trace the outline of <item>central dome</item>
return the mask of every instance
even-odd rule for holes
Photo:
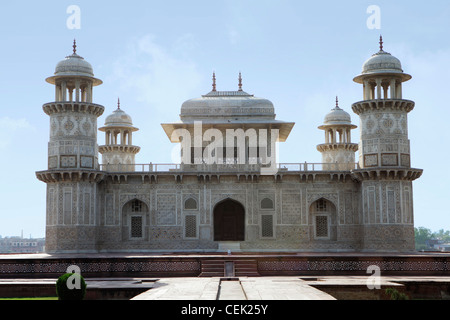
[[[228,129],[235,130],[254,130],[271,128],[279,131],[279,142],[285,142],[295,123],[276,120],[274,104],[270,101],[266,99],[256,97],[242,90],[242,80],[241,73],[239,73],[239,85],[237,91],[217,91],[215,73],[213,73],[213,87],[212,91],[198,98],[187,100],[182,104],[180,116],[180,121],[172,123],[163,123],[162,126],[170,140],[175,143],[180,143],[181,141],[178,129],[187,130],[195,135],[197,130],[196,125],[200,123],[208,128],[213,128],[225,133]]]
[[[180,116],[182,120],[198,120],[207,118],[211,119],[212,118],[220,119],[227,118],[239,119],[246,118],[267,118],[274,119],[275,117],[274,106],[272,102],[266,99],[255,97],[243,91],[213,91],[199,98],[191,99],[183,103]]]

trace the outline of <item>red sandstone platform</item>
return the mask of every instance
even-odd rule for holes
[[[65,273],[68,267],[74,265],[78,266],[84,276],[97,278],[108,277],[223,277],[231,274],[238,277],[279,276],[340,275],[367,275],[370,266],[377,266],[383,275],[410,276],[450,276],[450,253],[422,253],[416,252],[400,254],[396,253],[370,253],[330,252],[314,253],[310,252],[286,253],[233,253],[229,255],[225,253],[171,253],[98,253],[92,254],[0,254],[0,278],[53,278]]]

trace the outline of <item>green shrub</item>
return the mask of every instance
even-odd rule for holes
[[[58,278],[56,285],[56,292],[59,300],[83,300],[85,296],[86,292],[86,284],[83,277],[79,274],[73,273],[66,273]],[[69,289],[67,281],[69,280],[71,283],[73,279],[68,279],[72,276],[79,277],[80,287],[79,289],[75,288],[73,289]]]
[[[401,294],[398,290],[391,288],[387,288],[385,292],[386,292],[387,295],[390,295],[391,300],[408,300],[408,296],[406,294],[402,293]]]

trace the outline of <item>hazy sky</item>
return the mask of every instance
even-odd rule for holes
[[[237,90],[239,71],[243,76],[244,90],[258,97],[267,98],[274,103],[278,120],[295,121],[296,125],[287,142],[280,145],[280,163],[321,162],[321,156],[315,146],[324,142],[324,133],[317,129],[324,117],[334,106],[335,97],[339,96],[340,106],[352,115],[353,124],[359,125],[359,119],[351,110],[352,103],[362,100],[362,87],[351,80],[359,74],[364,61],[377,51],[380,33],[384,39],[384,49],[402,61],[404,71],[414,77],[403,86],[403,97],[416,102],[416,108],[409,115],[409,134],[413,167],[425,169],[423,176],[414,183],[415,224],[435,230],[450,229],[450,206],[443,201],[450,197],[450,175],[447,165],[450,155],[448,144],[450,111],[448,104],[450,60],[450,4],[449,0],[417,1],[304,1],[294,0],[134,1],[19,1],[1,2],[0,17],[1,48],[0,53],[0,168],[0,236],[19,235],[41,237],[45,235],[46,185],[35,178],[35,172],[47,169],[47,145],[49,138],[49,117],[41,110],[44,103],[54,101],[54,87],[45,82],[45,78],[53,75],[56,64],[72,52],[72,40],[77,39],[78,53],[93,65],[95,76],[105,81],[103,85],[94,89],[94,102],[106,106],[105,114],[98,120],[99,127],[104,124],[105,117],[115,110],[119,96],[122,109],[132,116],[135,125],[141,129],[133,137],[133,143],[143,148],[136,158],[137,163],[171,163],[173,147],[159,124],[179,120],[180,107],[184,101],[210,92],[212,71],[216,72],[218,90]],[[369,29],[372,15],[366,11],[373,4],[380,9],[381,29]],[[79,28],[70,29],[72,12],[66,12],[70,5],[77,5],[81,10]],[[359,129],[352,133],[353,142],[359,142]],[[103,143],[105,137],[99,132],[99,143]]]

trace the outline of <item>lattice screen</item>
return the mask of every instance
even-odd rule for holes
[[[198,209],[197,202],[195,199],[191,198],[190,198],[186,200],[185,205],[185,209],[190,210],[196,210]]]
[[[142,228],[142,217],[138,216],[132,216],[131,219],[131,238],[141,238],[143,237]]]
[[[316,237],[327,238],[328,236],[328,217],[326,216],[316,216]]]
[[[196,238],[197,236],[197,217],[194,215],[187,215],[185,218],[185,237],[188,238]]]
[[[262,215],[261,218],[261,228],[262,228],[261,232],[261,236],[264,238],[271,238],[274,236],[273,227],[273,216],[271,215]]]
[[[131,204],[131,211],[134,212],[142,212],[142,202],[138,200],[133,200]]]
[[[327,211],[327,201],[323,199],[319,199],[321,200],[316,201],[316,211],[321,212]]]

